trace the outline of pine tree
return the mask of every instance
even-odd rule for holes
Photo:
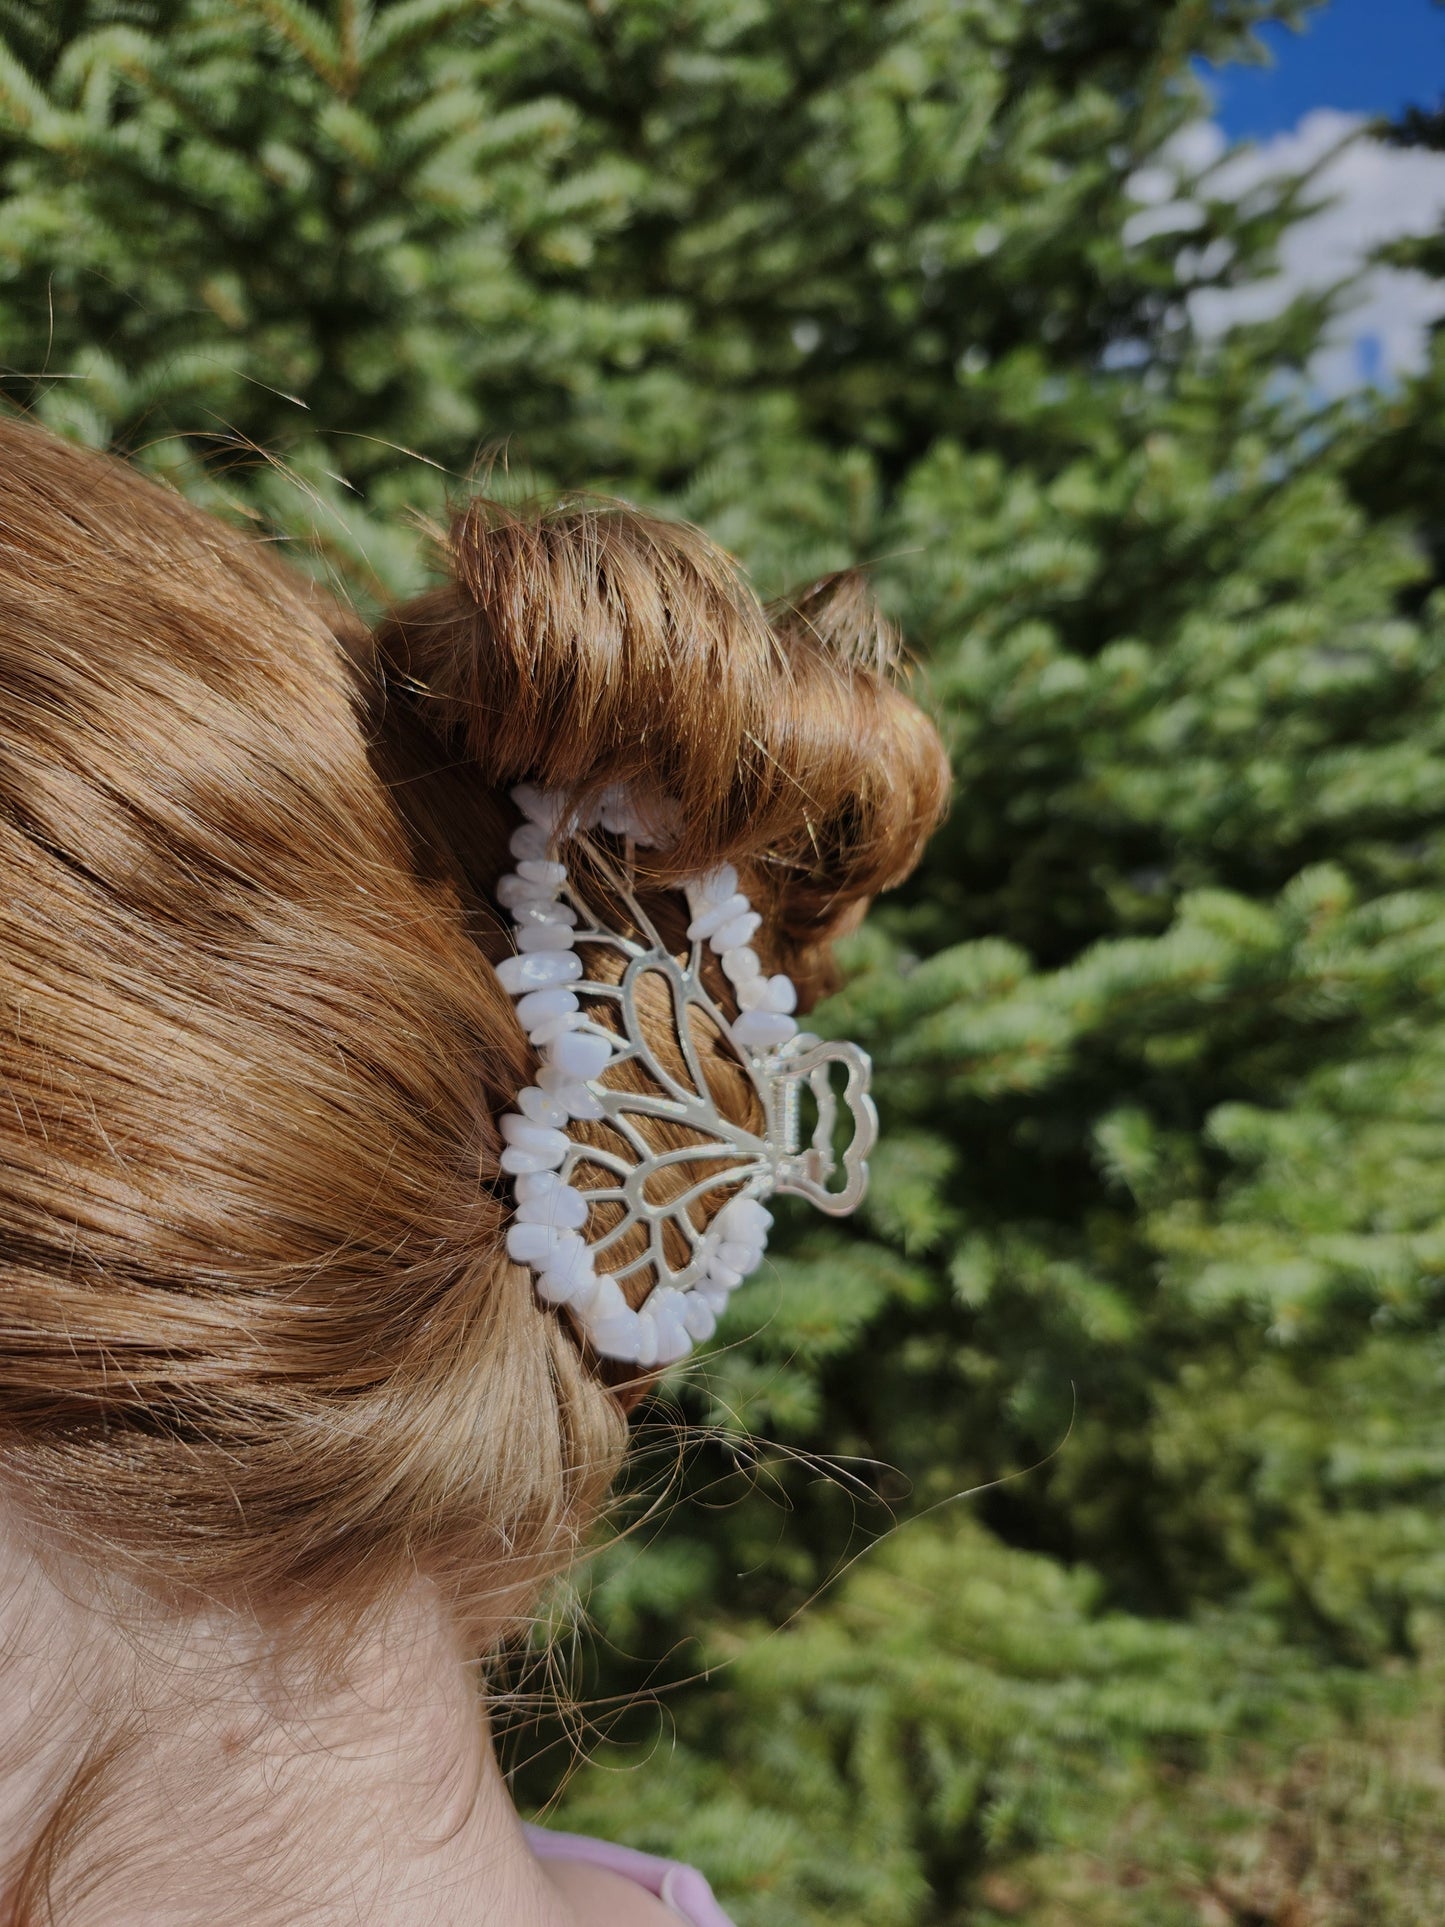
[[[956,758],[958,801],[919,878],[850,945],[848,988],[815,1020],[873,1050],[886,1131],[866,1215],[840,1228],[797,1222],[718,1349],[644,1423],[635,1509],[672,1477],[678,1507],[598,1561],[588,1596],[598,1703],[653,1691],[569,1793],[573,1819],[704,1863],[743,1925],[1190,1920],[1226,1873],[1221,1816],[1242,1777],[1278,1793],[1292,1752],[1360,1728],[1385,1758],[1404,1665],[1431,1665],[1445,1574],[1438,1547],[1445,1108],[1442,613],[1397,500],[1370,492],[1361,464],[1396,403],[1315,409],[1276,374],[1306,365],[1326,317],[1316,302],[1206,347],[1189,329],[1187,290],[1261,272],[1308,184],[1240,206],[1215,192],[1191,62],[1239,54],[1270,0],[627,0],[317,0],[0,0],[0,314],[8,399],[275,533],[366,601],[412,586],[426,567],[422,523],[493,449],[495,486],[608,487],[700,520],[743,555],[765,592],[847,562],[865,564],[914,645]],[[1406,1769],[1385,1765],[1391,1829],[1418,1844],[1427,1822]],[[1352,1919],[1428,1919],[1406,1876]],[[1176,1863],[1148,1862],[1128,1822],[1144,1809]],[[518,1782],[540,1800],[562,1771],[554,1746]],[[1103,1870],[1093,1915],[1073,1887],[1085,1850]],[[696,1428],[674,1469],[673,1409]]]

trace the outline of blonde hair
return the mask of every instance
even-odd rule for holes
[[[625,1446],[624,1401],[506,1254],[496,1118],[529,1075],[530,1051],[492,966],[511,947],[490,899],[514,818],[504,788],[522,776],[577,790],[645,775],[679,800],[686,830],[653,882],[728,858],[749,867],[777,958],[816,990],[828,981],[827,936],[860,900],[906,874],[943,804],[946,776],[936,734],[893,680],[891,643],[856,580],[833,580],[768,613],[705,536],[615,505],[574,504],[526,516],[474,501],[456,518],[441,585],[389,614],[374,633],[250,542],[123,466],[14,421],[0,421],[0,974],[6,1019],[0,1030],[0,1474],[38,1539],[159,1592],[340,1626],[420,1570],[436,1581],[479,1642],[513,1625],[592,1528]]]

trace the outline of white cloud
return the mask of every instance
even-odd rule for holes
[[[1180,195],[1201,170],[1213,168],[1195,191],[1214,197],[1243,199],[1270,177],[1306,168],[1346,140],[1348,144],[1322,167],[1310,196],[1330,203],[1292,228],[1281,241],[1279,274],[1235,289],[1198,291],[1190,300],[1197,329],[1208,337],[1235,323],[1277,314],[1297,293],[1330,285],[1357,270],[1375,247],[1395,238],[1429,233],[1445,225],[1445,153],[1393,148],[1359,135],[1362,117],[1320,108],[1305,116],[1294,130],[1214,163],[1225,147],[1217,128],[1206,122],[1185,130],[1164,158],[1177,170],[1169,195]],[[1313,380],[1327,393],[1341,393],[1366,381],[1387,381],[1418,369],[1425,360],[1428,327],[1445,315],[1445,286],[1417,273],[1377,267],[1369,272],[1310,369]],[[1147,207],[1133,221],[1147,221],[1159,215],[1159,183],[1151,180],[1140,199]]]

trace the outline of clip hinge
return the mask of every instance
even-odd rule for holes
[[[765,1073],[773,1080],[775,1137],[778,1148],[775,1182],[776,1191],[802,1196],[829,1215],[845,1215],[861,1201],[868,1183],[867,1157],[877,1141],[879,1118],[869,1092],[872,1064],[866,1052],[849,1041],[823,1041],[801,1033],[773,1058]],[[840,1189],[829,1189],[829,1182],[839,1167],[834,1147],[839,1102],[830,1072],[835,1064],[843,1065],[846,1073],[842,1099],[852,1119],[852,1133],[841,1157],[845,1181]],[[801,1144],[801,1092],[805,1082],[813,1095],[817,1116],[810,1144]]]

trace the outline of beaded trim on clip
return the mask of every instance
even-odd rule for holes
[[[562,799],[526,784],[511,793],[525,819],[510,839],[517,870],[499,881],[496,894],[513,917],[519,950],[496,971],[543,1063],[536,1082],[519,1092],[516,1111],[502,1117],[502,1168],[513,1177],[518,1209],[506,1240],[510,1257],[532,1269],[541,1300],[568,1308],[598,1354],[648,1368],[675,1362],[711,1335],[730,1294],[760,1264],[773,1218],[760,1199],[774,1190],[795,1190],[834,1214],[851,1208],[862,1193],[877,1120],[866,1092],[869,1064],[857,1046],[819,1042],[798,1032],[795,987],[787,975],[765,975],[750,942],[761,923],[728,864],[685,883],[692,957],[683,965],[671,957],[631,892],[630,874],[596,858],[639,932],[631,938],[605,927],[590,910],[553,852],[569,835],[595,827],[636,846],[655,847],[669,837],[668,808],[610,791],[587,822],[565,818]],[[709,1095],[687,1024],[688,1005],[699,1006],[736,1052],[758,1091],[767,1122],[762,1136],[721,1117]],[[672,993],[675,1031],[688,1073],[681,1082],[653,1054],[633,1001],[642,974],[662,976]],[[842,1190],[828,1189],[835,1104],[827,1080],[831,1063],[844,1064],[855,1129]],[[730,1021],[703,988],[700,969],[704,944],[716,955],[735,992],[740,1014]],[[626,966],[620,984],[585,981],[578,942],[620,951]],[[673,1119],[700,1139],[684,1149],[658,1153],[636,1125],[638,1117]],[[668,1164],[702,1169],[700,1177],[663,1206],[648,1197],[647,1180]],[[572,1119],[606,1119],[627,1153],[572,1142],[566,1127]],[[797,1146],[797,1085],[804,1079],[814,1090],[820,1120],[811,1151]],[[650,1094],[612,1089],[598,1081],[609,1066],[638,1059],[654,1089]],[[607,1270],[598,1262],[639,1221],[649,1232],[644,1256]],[[619,1281],[649,1265],[657,1282],[639,1309],[630,1308]],[[733,1192],[703,1233],[692,1221],[690,1205],[717,1188]],[[602,1237],[584,1236],[593,1204],[621,1205],[620,1221]],[[668,1261],[661,1234],[670,1223],[692,1252],[682,1267]],[[594,1002],[609,1000],[620,1021],[616,1031],[588,1016],[578,991]],[[569,1182],[583,1163],[609,1180],[583,1189]]]

